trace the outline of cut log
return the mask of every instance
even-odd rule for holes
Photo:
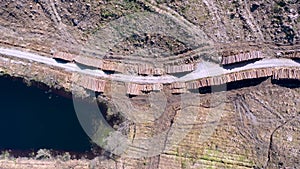
[[[171,93],[174,94],[179,94],[186,93],[186,89],[172,89]]]
[[[153,73],[153,75],[160,76],[164,74],[165,74],[165,73],[164,69],[160,68],[154,68]]]
[[[142,91],[143,86],[138,84],[130,83],[129,83],[127,87],[127,94],[132,95],[141,95],[142,94],[141,90]]]
[[[263,56],[260,51],[251,51],[251,52],[236,54],[237,55],[224,56],[223,55],[221,64],[224,65],[236,63],[245,61],[252,60],[256,59],[263,58]]]
[[[141,89],[142,87],[141,91],[146,92],[154,91],[153,90],[153,85],[151,84],[146,84],[142,85]]]
[[[75,60],[76,57],[77,56],[69,53],[63,52],[56,52],[53,54],[53,58],[56,59],[61,59],[66,61],[70,61],[71,62]]]
[[[187,89],[196,89],[200,87],[200,82],[198,81],[189,81],[191,82],[187,82],[186,87],[187,85]]]
[[[81,86],[87,89],[94,91],[100,92],[104,92],[105,89],[106,81],[101,79],[97,79],[96,77],[85,76],[81,76],[77,83]]]
[[[82,56],[78,56],[75,58],[75,62],[78,63],[88,66],[94,67],[96,68],[100,68],[100,70],[103,66],[103,61],[101,59],[97,58]]]
[[[273,79],[279,80],[280,79],[300,79],[300,69],[294,68],[282,68],[278,69],[274,72],[273,77]]]
[[[127,87],[127,94],[134,95],[142,95],[142,92],[160,91],[163,89],[163,84],[141,84],[129,83]]]
[[[103,70],[112,71],[116,71],[118,68],[118,66],[116,62],[111,61],[107,60],[103,60],[103,64],[102,68]]]
[[[157,83],[158,84],[153,84],[153,91],[159,91],[163,90],[163,84]]]
[[[284,57],[287,58],[293,58],[291,59],[296,58],[300,58],[300,51],[286,51],[288,52],[284,52]]]
[[[172,74],[174,73],[189,72],[194,70],[195,69],[195,65],[193,64],[185,64],[183,65],[169,65],[165,67],[166,73]]]
[[[138,74],[141,75],[152,75],[154,70],[154,69],[151,65],[145,64],[141,65],[139,65],[138,70]]]
[[[174,82],[176,83],[172,83],[171,86],[172,89],[179,89],[186,88],[186,86],[185,82]]]
[[[252,79],[256,78],[273,76],[273,69],[271,68],[265,68],[261,69],[257,69],[249,70],[238,72],[231,73],[213,77],[202,78],[194,81],[186,82],[186,84],[185,84],[187,89],[195,89],[203,87],[219,85],[225,84],[230,82],[239,81],[247,79]],[[184,84],[173,83],[175,84],[171,84],[171,88],[173,89],[177,89],[184,88]],[[289,73],[292,74],[294,76],[296,76],[296,72],[295,74]]]

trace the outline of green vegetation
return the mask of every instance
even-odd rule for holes
[[[273,10],[273,13],[280,13],[282,10],[280,5],[276,4],[273,6],[272,12]]]
[[[35,158],[35,159],[40,160],[48,159],[52,159],[52,156],[50,150],[45,149],[41,149],[39,150],[38,150],[37,154]]]
[[[181,162],[181,167],[182,169],[186,169],[187,168],[187,164],[186,160],[183,159]]]
[[[11,159],[12,157],[9,151],[7,150],[3,151],[2,150],[0,157],[2,159]]]

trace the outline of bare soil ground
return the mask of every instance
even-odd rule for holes
[[[97,1],[87,0],[76,1],[72,0],[0,0],[0,41],[2,45],[11,45],[20,48],[50,55],[56,51],[64,51],[74,53],[80,53],[80,49],[85,46],[94,47],[92,39],[111,23],[122,17],[139,12],[150,12],[168,16],[176,21],[177,25],[188,25],[192,33],[204,32],[204,41],[212,42],[213,49],[212,53],[224,50],[235,51],[259,49],[270,57],[276,57],[277,52],[288,48],[294,50],[299,48],[300,34],[300,3],[296,0],[256,0],[252,1],[238,0],[227,1],[205,0],[158,0],[154,1],[136,0],[101,0]],[[109,159],[97,158],[93,160],[70,160],[64,161],[57,159],[40,160],[21,158],[14,159],[6,158],[0,160],[0,168],[131,168],[270,168],[299,168],[299,139],[300,104],[299,95],[299,81],[286,81],[273,83],[268,79],[249,86],[242,84],[235,84],[230,91],[213,93],[201,93],[197,92],[190,94],[198,100],[190,103],[199,110],[196,122],[192,124],[193,128],[179,144],[155,157],[138,159],[117,158]],[[178,54],[190,51],[192,42],[185,42],[155,32],[149,35],[137,33],[113,46],[110,52],[118,54],[138,54],[134,57],[143,57],[147,58],[166,57],[158,54],[162,52],[172,56]],[[1,73],[23,78],[28,82],[32,81],[43,82],[50,87],[70,91],[72,80],[70,75],[62,71],[34,63],[14,64],[0,60]],[[166,88],[165,94],[169,99],[166,111],[162,114],[161,118],[152,123],[130,126],[126,129],[126,133],[129,138],[148,137],[170,129],[181,113],[180,96],[172,96]],[[143,95],[129,99],[135,106],[148,108],[150,106]],[[206,129],[212,125],[217,126],[210,137],[206,139]],[[109,96],[99,96],[100,101],[110,101]],[[213,54],[207,58],[215,61],[217,56]],[[81,94],[87,96],[88,92],[80,88]],[[217,117],[221,117],[218,122],[212,120]]]

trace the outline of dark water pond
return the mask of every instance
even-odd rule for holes
[[[75,111],[74,111],[72,99],[56,95],[36,87],[29,87],[19,79],[12,80],[11,78],[2,76],[0,79],[0,150],[24,151],[36,151],[42,148],[51,149],[57,151],[67,151],[80,153],[89,152],[91,151],[91,144],[90,140],[81,127],[78,121]]]

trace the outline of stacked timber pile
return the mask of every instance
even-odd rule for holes
[[[82,76],[78,79],[77,84],[87,89],[94,91],[101,92],[103,93],[105,89],[106,81],[101,79],[99,79],[95,77],[86,76]]]
[[[78,63],[88,66],[94,67],[97,68],[102,68],[103,66],[103,61],[101,59],[90,57],[81,56],[77,56],[75,59],[75,62]]]
[[[258,59],[263,58],[263,57],[260,51],[250,51],[250,52],[235,54],[237,55],[223,56],[222,55],[222,60],[221,64],[224,65],[236,63],[250,60]]]
[[[186,93],[186,88],[181,88],[183,89],[172,89],[171,93],[174,94],[179,94]]]
[[[164,69],[160,68],[154,68],[153,73],[153,75],[160,76],[165,74],[165,73]]]
[[[185,86],[187,85],[183,82],[174,82],[176,83],[172,83],[171,86],[172,89],[179,89],[187,87]]]
[[[146,92],[147,92],[153,91],[153,85],[151,84],[143,84],[145,85],[141,85],[141,91]]]
[[[142,64],[144,65],[139,65],[138,68],[138,74],[141,75],[155,75],[160,76],[164,74],[164,70],[160,68],[155,68],[152,66],[148,64]]]
[[[163,88],[163,84],[157,83],[159,84],[141,84],[129,83],[127,87],[127,94],[132,95],[142,95],[142,92],[161,91]]]
[[[177,82],[170,84],[170,87],[172,94],[177,94],[186,93],[188,89],[196,89],[204,87],[219,85],[242,80],[259,78],[264,77],[273,77],[273,79],[300,79],[300,68],[289,67],[291,68],[267,68],[255,69],[238,72],[231,73],[218,76],[214,77],[208,77],[199,79],[194,81],[186,82]],[[159,83],[155,84],[143,84],[129,83],[127,87],[127,94],[132,95],[141,95],[144,93],[155,91],[161,91],[163,88],[163,84]],[[105,88],[106,81],[104,80],[93,77],[86,76],[82,76],[78,81],[77,83],[87,89],[99,92],[104,92]]]
[[[142,85],[137,84],[133,83],[129,83],[127,87],[127,94],[132,95],[141,95],[142,94],[141,89],[142,91]]]
[[[111,71],[115,71],[118,67],[118,66],[116,62],[104,60],[103,63],[103,65],[102,65],[101,69]]]
[[[300,51],[286,51],[288,52],[284,52],[284,57],[289,58],[300,58]]]
[[[195,65],[193,64],[185,64],[181,65],[169,65],[165,67],[166,73],[171,74],[175,73],[188,72],[195,70]]]
[[[155,84],[153,84],[153,91],[159,91],[163,90],[163,84],[159,83]]]
[[[98,58],[88,57],[82,56],[78,56],[75,58],[75,62],[78,63],[88,66],[93,67],[100,69],[109,71],[124,72],[125,66],[122,64],[107,60],[103,60]]]
[[[151,75],[153,70],[153,67],[147,64],[142,64],[144,65],[139,65],[138,68],[138,74],[141,75]]]
[[[127,68],[128,70],[128,67],[132,67],[132,65],[128,66],[124,66],[126,64],[115,61],[109,60],[105,60],[98,58],[78,55],[74,55],[69,53],[63,52],[57,52],[53,54],[53,58],[64,59],[62,60],[71,61],[75,61],[75,64],[76,63],[108,71],[112,71],[124,73]],[[168,65],[164,67],[166,68],[155,68],[154,66],[147,64],[138,65],[137,72],[140,75],[152,75],[159,76],[163,75],[167,73],[171,74],[185,72],[190,72],[194,70],[195,70],[195,64],[191,63],[190,64],[174,65]]]
[[[274,71],[273,78],[274,79],[278,80],[281,79],[299,79],[300,81],[300,69],[294,68],[296,69],[288,68],[279,68],[281,69],[277,69],[277,71]]]
[[[186,83],[184,82],[174,82],[176,83],[172,83],[170,87],[171,87],[171,90],[172,94],[176,94],[185,93],[186,91]]]
[[[77,56],[69,53],[63,52],[56,52],[53,54],[53,58],[56,59],[61,59],[66,61],[70,61],[71,62],[75,60],[76,57]]]
[[[195,89],[203,87],[218,85],[219,85],[231,82],[243,80],[247,79],[251,79],[264,77],[268,77],[273,75],[273,71],[272,68],[265,68],[261,69],[255,69],[244,71],[231,73],[219,76],[213,77],[202,78],[198,80],[189,82],[187,82],[187,89]]]
[[[257,71],[256,74],[257,75],[256,78],[267,77],[272,76],[274,72],[273,68],[265,68],[261,69],[254,70]]]
[[[102,70],[113,71],[120,72],[124,72],[125,70],[125,65],[124,65],[120,63],[118,63],[114,61],[107,60],[103,60],[103,66],[101,68]]]

